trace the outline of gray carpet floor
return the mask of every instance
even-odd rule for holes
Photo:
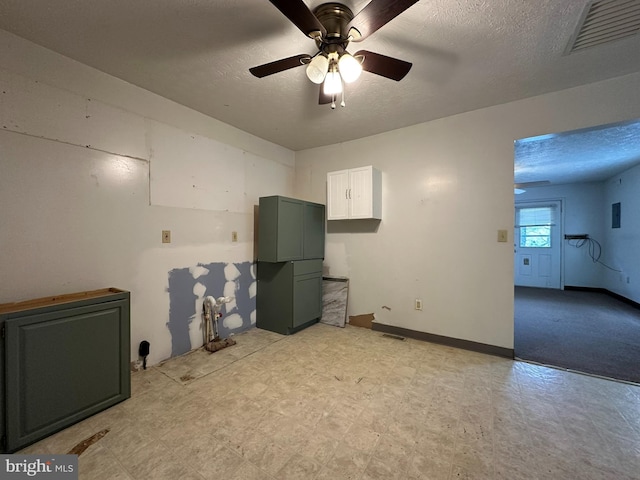
[[[604,293],[522,287],[515,287],[515,337],[514,348],[516,357],[543,364],[640,384],[640,310]]]

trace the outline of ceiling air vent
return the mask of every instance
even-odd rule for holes
[[[577,32],[573,36],[567,53],[570,53],[638,34],[640,30],[640,0],[594,0],[585,11]]]

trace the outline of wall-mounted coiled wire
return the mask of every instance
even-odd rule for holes
[[[569,240],[568,244],[573,247],[580,248],[586,245],[588,246],[588,253],[590,257],[594,263],[598,263],[611,270],[617,272],[621,273],[623,271],[614,268],[600,261],[600,259],[602,252],[602,247],[600,243],[596,240],[592,238],[588,237],[587,238],[575,240]]]

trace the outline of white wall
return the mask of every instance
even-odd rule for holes
[[[640,303],[640,165],[613,177],[604,183],[604,207],[605,211],[604,222],[603,262],[621,272],[616,272],[605,269],[604,282],[604,287],[627,298]],[[612,204],[621,202],[621,227],[615,229],[611,228]]]
[[[131,290],[132,358],[136,359],[138,342],[145,339],[151,342],[150,363],[155,363],[172,355],[172,336],[167,325],[170,318],[169,272],[179,270],[193,273],[194,280],[205,271],[197,265],[226,264],[220,288],[226,289],[239,275],[232,263],[247,265],[253,260],[254,207],[259,196],[273,194],[293,195],[294,153],[2,31],[0,33],[0,303],[109,287]],[[186,332],[193,348],[203,344],[199,318],[202,287],[195,285],[186,305],[193,304],[193,316]],[[172,244],[161,244],[161,230],[172,230]],[[170,160],[181,166],[178,171],[169,172],[176,181],[166,181]],[[238,232],[238,243],[231,243],[231,231]],[[227,194],[217,196],[211,194],[216,188]],[[231,317],[230,330],[239,319]],[[154,192],[159,200],[149,205]]]
[[[521,138],[626,120],[640,117],[640,75],[636,74],[450,117],[347,143],[303,151],[296,153],[296,193],[300,197],[319,202],[326,202],[326,172],[371,164],[383,171],[383,219],[377,228],[352,222],[328,232],[325,267],[332,275],[344,275],[350,277],[349,314],[373,312],[381,323],[513,349],[513,245],[511,232],[507,243],[497,243],[497,229],[513,230],[513,190],[514,140]],[[415,297],[424,299],[424,311],[412,310]]]
[[[561,199],[563,203],[564,215],[564,227],[563,234],[580,234],[585,233],[602,244],[604,240],[603,224],[605,215],[603,207],[604,197],[602,182],[587,183],[545,186],[531,188],[527,188],[526,192],[515,196],[515,202],[527,202],[539,200],[543,201]],[[563,239],[561,252],[563,267],[563,284],[568,286],[603,288],[603,266],[593,262],[589,254],[587,244],[579,248],[571,246],[577,242]]]

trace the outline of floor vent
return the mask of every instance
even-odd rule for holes
[[[567,53],[571,53],[593,47],[630,36],[637,35],[640,31],[640,2],[636,0],[594,0],[585,11],[576,33],[572,36]]]
[[[405,339],[406,338],[398,335],[391,334],[385,333],[381,335],[384,337],[390,338],[392,339],[404,341]]]

